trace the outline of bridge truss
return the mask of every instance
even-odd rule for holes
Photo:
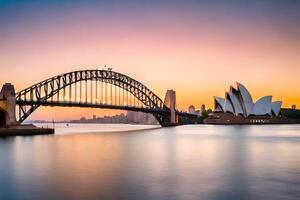
[[[148,88],[143,84],[126,75],[117,72],[106,70],[83,70],[81,71],[76,71],[59,75],[40,82],[20,91],[16,95],[16,104],[19,105],[19,122],[23,122],[28,116],[40,106],[61,106],[80,107],[103,108],[129,110],[136,111],[140,111],[153,114],[160,124],[165,125],[167,116],[170,111],[164,104],[162,100]]]

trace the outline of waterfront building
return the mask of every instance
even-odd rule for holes
[[[290,107],[294,110],[296,110],[296,105],[292,105],[292,107]]]
[[[127,111],[127,116],[126,114],[129,123],[141,124],[156,125],[157,125],[158,122],[157,121],[153,115],[149,113],[138,112],[132,111]]]
[[[283,119],[280,114],[281,104],[282,106],[282,101],[278,101],[272,102],[272,96],[265,96],[254,102],[250,93],[242,83],[237,83],[237,89],[232,86],[230,87],[230,91],[225,93],[225,98],[219,97],[214,97],[214,112],[210,114],[206,120],[205,118],[205,123],[222,124],[232,124],[255,123],[282,123]]]
[[[85,117],[81,117],[80,120],[81,121],[86,121],[86,118]]]
[[[193,113],[196,115],[201,116],[201,114],[200,110],[197,110]]]

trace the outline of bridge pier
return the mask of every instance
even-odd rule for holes
[[[16,120],[15,110],[16,106],[16,101],[15,90],[13,85],[9,83],[5,83],[2,87],[0,94],[0,127],[6,127],[13,126],[18,124]]]
[[[167,90],[164,101],[164,105],[170,110],[170,114],[169,116],[165,116],[163,122],[162,126],[174,126],[178,125],[178,117],[176,113],[176,107],[177,109],[176,100],[176,92],[173,90]]]

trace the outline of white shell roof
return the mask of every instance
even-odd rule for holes
[[[250,115],[272,115],[272,111],[277,117],[279,115],[282,104],[282,102],[281,101],[277,101],[272,103],[272,96],[265,96],[261,98],[254,103],[250,93],[246,88],[246,87],[241,84],[237,82],[237,88],[239,89],[236,89],[231,86],[230,90],[231,91],[226,93],[225,98],[218,97],[214,97],[215,101],[215,111],[231,112],[237,116],[237,115],[241,114],[246,117]]]
[[[222,112],[223,111],[221,107],[219,106],[217,106],[214,111],[217,112]]]
[[[218,103],[222,110],[223,111],[224,111],[225,103],[225,99],[220,97],[215,96],[214,98],[217,103]],[[218,107],[216,106],[215,106],[216,108]]]
[[[278,116],[282,105],[282,101],[277,101],[273,102],[271,106],[272,110],[276,116]]]
[[[224,106],[224,110],[225,112],[229,112],[234,113],[233,105],[231,103],[229,99],[226,99],[225,102]]]
[[[260,98],[254,105],[254,114],[257,115],[268,115],[266,114],[270,115],[272,114],[271,111],[272,100],[272,96],[267,96]]]
[[[242,100],[241,104],[243,105],[244,111],[245,116],[250,116],[248,115],[254,114],[254,105],[251,95],[247,89],[246,88],[246,87],[241,84],[237,82],[238,90],[238,91],[240,94],[242,98]]]
[[[237,96],[232,92],[230,92],[228,93],[230,98],[233,105],[233,106],[235,113],[236,116],[240,114],[243,114],[244,116],[244,113],[240,102]]]

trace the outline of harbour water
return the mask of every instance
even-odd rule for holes
[[[253,200],[262,199],[300,199],[300,125],[230,126],[193,125],[163,128],[155,126],[108,124],[55,124],[56,134],[54,135],[0,138],[0,199],[23,199],[103,199],[107,200],[130,199],[143,200],[161,199],[166,200],[181,199],[185,200],[194,199],[222,200],[245,199]],[[44,126],[52,127],[52,124],[38,124]]]

